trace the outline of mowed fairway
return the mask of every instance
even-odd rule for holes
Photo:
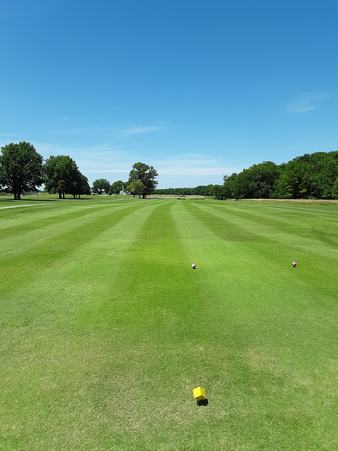
[[[35,207],[1,208],[20,204],[0,202],[0,449],[125,449],[330,450],[337,449],[338,297],[338,205],[282,202],[220,202],[209,200],[105,200],[30,202]],[[200,384],[207,388],[209,406],[197,407],[192,397],[192,389]],[[296,269],[290,268],[292,258],[299,262]],[[193,260],[199,265],[195,272],[190,268]]]

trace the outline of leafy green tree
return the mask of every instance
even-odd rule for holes
[[[213,191],[215,199],[221,200],[225,199],[225,193],[224,186],[220,185],[214,185]]]
[[[338,199],[338,177],[337,177],[333,186],[332,194],[332,198],[334,199]]]
[[[0,184],[8,189],[6,190],[13,194],[15,199],[20,199],[22,194],[25,192],[34,191],[43,183],[43,160],[41,155],[36,150],[32,144],[23,141],[18,143],[11,143],[6,145],[1,148],[0,163]]]
[[[81,193],[80,191],[79,196],[80,198],[80,194],[86,195],[90,195],[91,193],[91,189],[88,180],[88,178],[82,174],[81,175]]]
[[[123,181],[120,180],[116,180],[118,181],[113,182],[110,189],[110,194],[118,194],[123,190],[124,186],[124,185]]]
[[[233,193],[233,197],[238,198],[271,198],[274,192],[277,179],[279,175],[279,168],[274,162],[265,162],[253,165],[249,168],[242,171],[236,177],[232,176],[228,178],[225,184],[230,185]]]
[[[325,155],[320,159],[322,160],[319,168],[317,165],[317,173],[319,174],[319,178],[320,194],[321,198],[327,199],[333,197],[333,188],[336,182],[338,175],[338,151],[334,151],[336,152],[320,153]]]
[[[91,193],[90,188],[87,177],[86,177],[78,171],[75,178],[72,181],[70,194],[72,194],[74,198],[75,199],[77,195],[79,199],[81,195],[90,195]]]
[[[45,176],[45,184],[46,188],[49,193],[58,193],[60,199],[65,197],[65,193],[73,194],[74,190],[74,185],[78,183],[79,175],[79,171],[75,161],[71,157],[64,155],[59,155],[57,156],[50,156],[46,161],[44,166]]]
[[[111,188],[110,183],[108,180],[104,179],[96,179],[93,183],[93,189],[94,193],[101,194],[104,192],[107,193],[109,193]]]
[[[274,192],[276,198],[282,198],[287,199],[300,197],[300,193],[299,180],[298,181],[299,174],[297,174],[297,168],[293,165],[289,164],[288,166],[284,165],[282,169],[280,177],[277,181],[275,189],[275,194]]]
[[[132,180],[127,186],[127,188],[130,194],[132,194],[135,198],[135,195],[138,195],[140,199],[146,189],[146,188],[144,184],[141,180]]]
[[[133,166],[131,171],[130,171],[128,183],[128,189],[131,193],[130,185],[134,189],[136,185],[133,184],[131,185],[132,182],[142,182],[142,186],[140,183],[137,184],[138,190],[137,194],[143,198],[147,195],[153,193],[156,187],[158,182],[157,182],[156,178],[158,174],[155,168],[146,164],[141,162],[136,162]]]
[[[223,179],[224,181],[223,187],[224,199],[232,199],[235,197],[234,194],[234,185],[235,179],[237,176],[236,172],[230,175],[231,176],[225,175]]]
[[[282,198],[332,198],[333,194],[333,186],[338,175],[338,151],[333,152],[319,152],[311,154],[306,154],[296,158],[281,166],[281,174],[276,185],[275,196]]]
[[[229,199],[234,198],[237,194],[236,187],[238,174],[234,173],[229,176],[224,176],[224,183],[223,187],[224,195],[224,199]]]

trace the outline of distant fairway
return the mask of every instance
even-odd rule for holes
[[[21,203],[0,202],[0,449],[96,449],[285,450],[338,450],[337,380],[338,366],[338,204],[194,200],[162,200],[112,199],[105,198],[79,201],[31,202],[34,207],[1,209]],[[192,397],[192,389],[200,384],[206,387],[209,400],[208,407],[197,407]],[[292,258],[299,262],[296,269],[290,268]],[[190,268],[193,260],[199,265],[195,272]],[[26,198],[21,205],[31,204]]]

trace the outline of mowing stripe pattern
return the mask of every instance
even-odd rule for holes
[[[337,446],[336,376],[338,372],[337,318],[338,268],[338,205],[317,205],[270,202],[220,202],[209,200],[106,200],[34,203],[35,208],[0,209],[0,348],[1,355],[0,449],[192,449],[270,450],[275,449],[334,450]],[[198,408],[192,398],[192,389],[199,385],[207,387],[209,406]],[[291,267],[292,258],[298,262],[296,270]],[[197,270],[190,269],[193,261],[197,263]]]

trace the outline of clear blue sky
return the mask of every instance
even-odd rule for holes
[[[206,0],[2,0],[0,11],[0,144],[24,139],[32,142],[43,155],[66,153],[75,158],[81,170],[92,180],[99,177],[126,179],[132,162],[142,160],[158,168],[160,186],[190,186],[209,183],[220,183],[223,175],[263,160],[284,161],[302,153],[338,149],[338,1]]]

